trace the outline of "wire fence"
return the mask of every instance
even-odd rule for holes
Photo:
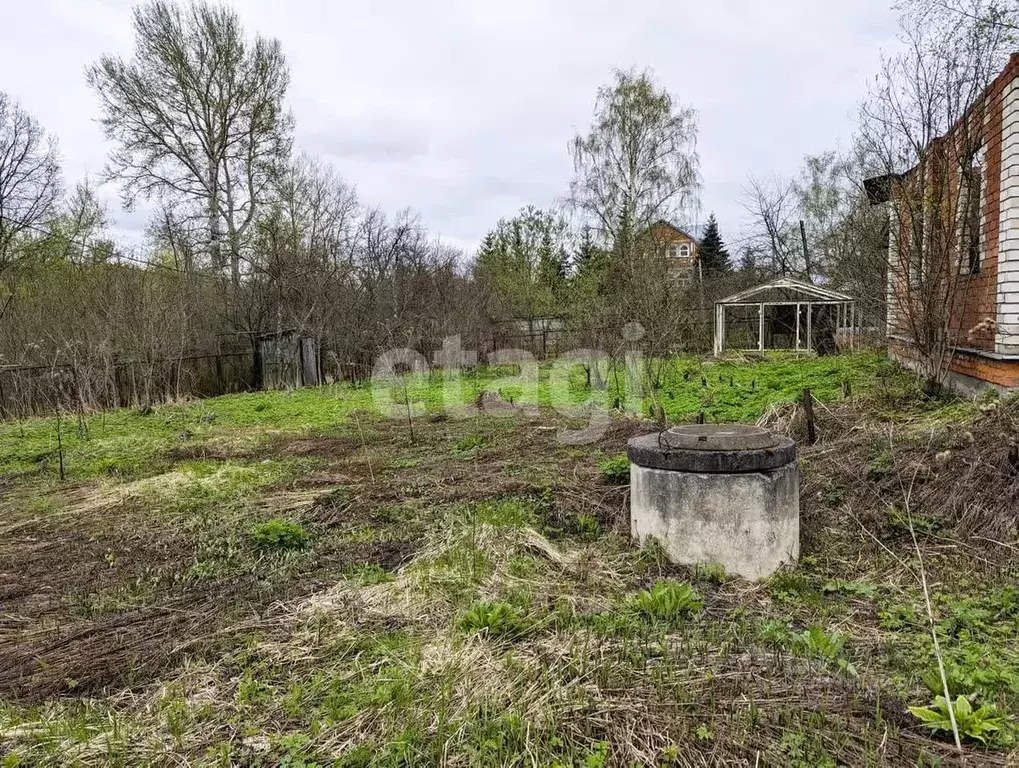
[[[143,407],[162,402],[197,397],[209,397],[252,389],[255,381],[254,356],[251,351],[184,355],[147,360],[65,362],[47,365],[0,366],[0,419],[18,419],[60,411],[76,412],[125,407]]]

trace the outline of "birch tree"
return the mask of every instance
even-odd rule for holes
[[[240,282],[253,222],[270,193],[273,177],[290,152],[292,120],[283,103],[290,80],[288,67],[278,40],[259,37],[248,41],[237,14],[227,7],[198,3],[180,7],[165,0],[152,0],[133,9],[135,48],[129,61],[108,54],[87,69],[87,80],[100,99],[102,130],[115,147],[109,158],[107,177],[121,182],[125,206],[131,207],[140,199],[158,199],[174,221],[197,218],[204,220],[205,249],[212,267],[227,271],[235,288]]]
[[[613,82],[597,90],[593,123],[586,135],[577,135],[570,144],[576,174],[570,188],[570,203],[609,255],[597,265],[605,272],[594,281],[605,289],[600,302],[573,320],[573,330],[581,337],[621,355],[624,341],[620,333],[627,323],[637,323],[647,331],[640,342],[648,355],[674,347],[684,319],[678,310],[684,305],[686,289],[674,277],[663,245],[651,235],[651,226],[660,220],[683,225],[696,205],[699,186],[699,165],[696,112],[655,81],[651,71],[630,71],[615,71]]]
[[[16,240],[25,233],[33,233],[54,214],[62,194],[62,186],[55,142],[44,131],[38,122],[7,94],[0,92],[0,274],[16,260]]]
[[[683,218],[695,201],[698,189],[697,118],[694,110],[679,103],[675,97],[655,82],[651,72],[615,71],[613,84],[598,89],[595,107],[595,120],[586,136],[577,135],[570,144],[576,174],[570,192],[571,202],[591,223],[611,247],[624,254],[650,225],[661,218],[673,222]]]

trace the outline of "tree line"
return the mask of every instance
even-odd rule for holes
[[[903,37],[927,41],[887,59],[864,105],[851,151],[808,157],[796,179],[749,179],[742,197],[753,229],[727,247],[712,215],[701,239],[699,268],[685,280],[670,279],[670,255],[648,239],[653,224],[661,220],[685,227],[698,218],[701,184],[696,111],[659,84],[651,71],[621,70],[596,95],[592,124],[568,143],[575,174],[559,206],[544,210],[529,206],[497,223],[474,254],[464,254],[431,236],[418,216],[365,203],[332,166],[293,149],[294,120],[286,104],[290,72],[279,40],[246,33],[237,12],[222,5],[149,0],[133,9],[134,49],[129,57],[103,56],[85,70],[111,151],[99,182],[116,184],[127,209],[144,202],[152,211],[141,256],[109,238],[107,215],[90,180],[65,190],[55,139],[10,97],[0,93],[0,367],[41,367],[54,382],[50,397],[83,408],[110,401],[118,365],[132,364],[132,399],[149,401],[191,392],[182,360],[195,355],[244,351],[256,357],[259,337],[293,331],[317,341],[326,379],[364,376],[382,349],[407,346],[428,354],[454,334],[484,352],[524,329],[533,344],[535,326],[552,321],[560,343],[618,354],[638,343],[649,360],[680,349],[708,349],[712,301],[773,275],[792,275],[845,290],[860,299],[875,326],[883,326],[887,298],[888,216],[869,205],[862,181],[879,172],[900,172],[916,164],[929,135],[951,124],[961,99],[987,84],[1015,27],[1012,10],[985,0],[953,0],[934,11],[918,0],[901,2]],[[952,65],[930,69],[925,103],[909,103],[919,65],[943,55],[961,34],[969,45],[952,45]],[[945,287],[932,278],[931,313]]]

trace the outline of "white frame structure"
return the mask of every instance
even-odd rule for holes
[[[725,352],[726,330],[726,306],[747,306],[758,307],[758,351],[764,352],[765,325],[764,316],[766,306],[796,306],[796,351],[810,351],[813,347],[812,310],[814,306],[837,306],[836,337],[841,332],[848,337],[850,348],[854,347],[860,319],[856,306],[856,300],[849,295],[790,278],[785,277],[752,288],[716,302],[714,306],[714,356],[719,357]],[[773,290],[786,290],[803,295],[802,299],[778,301],[753,301],[754,297]],[[800,313],[803,307],[807,307],[805,337],[806,344],[802,344]]]

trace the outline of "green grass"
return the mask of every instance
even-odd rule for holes
[[[62,421],[65,474],[71,481],[105,477],[128,479],[155,474],[173,464],[164,454],[181,450],[196,456],[228,446],[232,452],[264,453],[286,435],[327,436],[350,424],[371,432],[381,414],[367,385],[344,384],[282,392],[274,391],[224,396],[186,404],[157,406],[147,416],[129,409],[85,416],[79,431],[77,419],[65,416]],[[792,358],[780,356],[754,364],[704,362],[691,358],[670,359],[662,367],[661,388],[655,393],[671,422],[690,421],[702,410],[714,422],[755,421],[773,404],[797,401],[808,385],[820,401],[840,399],[844,380],[851,383],[854,392],[862,393],[872,388],[880,371],[895,379],[883,357],[872,352],[826,358]],[[58,474],[57,419],[50,417],[0,425],[0,477],[38,473],[51,477]],[[486,368],[463,376],[459,391],[448,397],[440,374],[407,379],[406,385],[414,411],[421,415],[472,405],[481,391],[502,383],[496,390],[512,388],[507,378],[513,372],[505,368]],[[548,365],[542,366],[536,391],[517,393],[516,404],[580,403],[590,398],[606,407],[626,399],[625,382],[608,372],[608,390],[593,392],[585,389],[583,369],[575,365],[565,380]],[[481,446],[481,436],[465,436],[453,450],[464,455]],[[393,383],[387,389],[403,399],[403,383]],[[643,399],[642,414],[648,415],[651,396]],[[397,421],[405,419],[403,408],[395,408]]]
[[[903,457],[890,454],[884,426],[861,426],[854,456],[824,445],[803,448],[803,555],[797,567],[758,585],[731,578],[717,564],[685,569],[668,563],[659,546],[637,549],[627,536],[625,437],[629,424],[593,446],[561,446],[555,428],[574,424],[564,416],[428,418],[442,406],[442,381],[407,382],[412,401],[423,406],[412,442],[404,419],[382,420],[367,388],[344,385],[289,392],[254,393],[155,408],[147,417],[126,410],[64,421],[66,483],[58,481],[54,418],[0,425],[6,554],[36,591],[3,607],[13,630],[0,633],[0,656],[24,666],[19,678],[0,671],[0,765],[77,764],[315,765],[530,764],[571,766],[696,764],[711,756],[736,765],[934,764],[954,759],[941,729],[927,728],[906,709],[933,704],[936,662],[920,589],[909,573],[916,556],[893,503],[859,489],[864,482],[889,483]],[[993,709],[995,732],[973,723],[969,759],[1000,758],[1017,740],[1019,596],[1013,580],[946,540],[954,520],[945,510],[927,508],[921,533],[952,694]],[[959,423],[973,415],[972,404],[925,401],[906,377],[870,353],[827,359],[774,357],[755,364],[669,360],[656,396],[674,422],[704,411],[710,421],[755,420],[773,405],[796,401],[805,385],[823,402],[839,400],[847,378],[871,417],[894,417],[896,430]],[[528,402],[505,368],[469,376],[456,402],[466,407],[485,389]],[[534,398],[588,398],[579,368],[554,390],[546,368]],[[894,558],[859,530],[875,525]],[[614,386],[594,397],[609,406],[619,394]]]
[[[810,388],[814,396],[823,402],[842,399],[843,383],[848,382],[855,393],[872,385],[877,372],[888,369],[887,361],[878,353],[859,354],[806,358],[776,354],[764,362],[750,364],[727,361],[713,362],[678,359],[668,361],[663,368],[660,396],[667,417],[673,421],[689,421],[703,411],[710,422],[754,422],[772,404],[800,401],[804,388]]]
[[[294,521],[274,519],[259,524],[252,528],[249,535],[256,548],[264,552],[295,550],[305,549],[311,538],[310,532]]]

